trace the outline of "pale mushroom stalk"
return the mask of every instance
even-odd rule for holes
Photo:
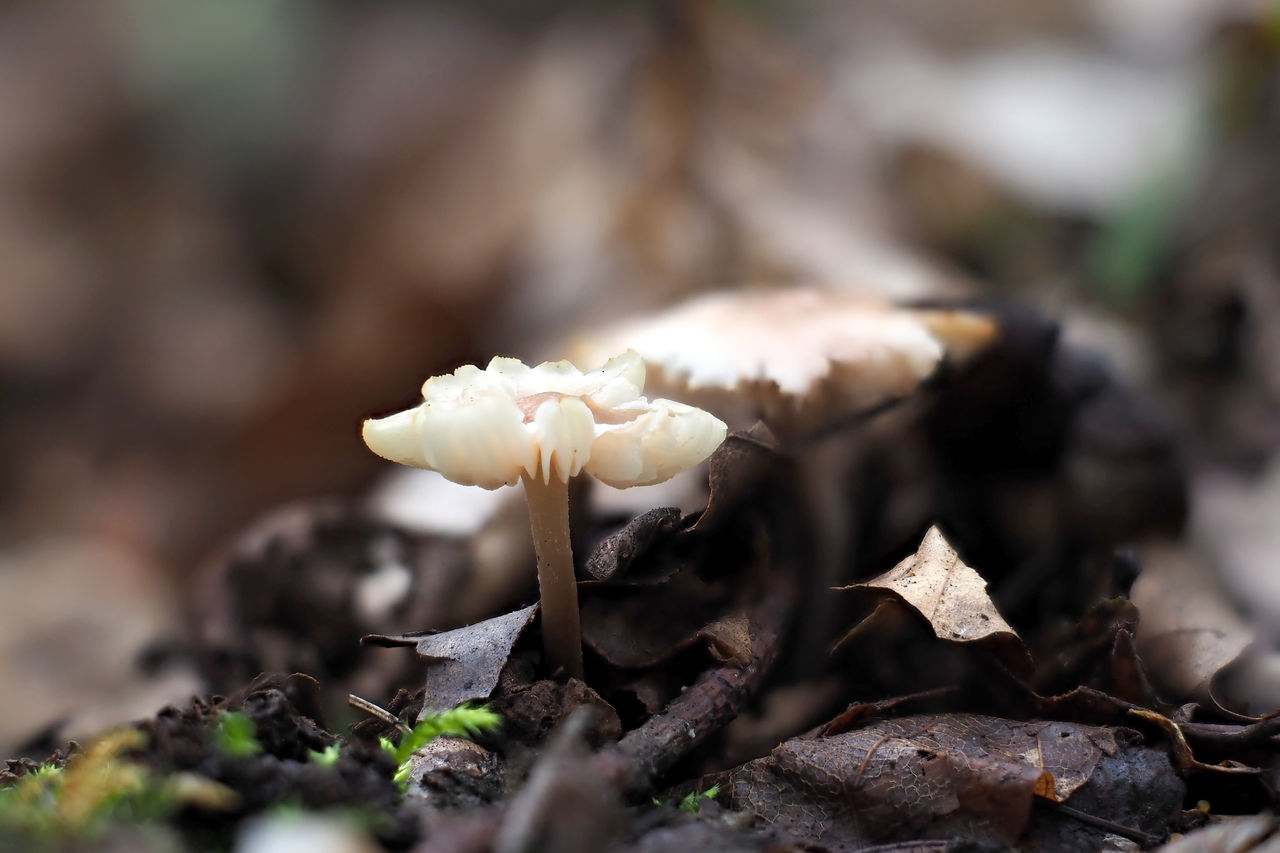
[[[390,461],[437,471],[454,482],[491,489],[524,481],[536,555],[541,602],[541,623],[548,670],[581,679],[584,671],[574,566],[569,531],[568,482],[582,471],[617,488],[659,483],[702,461],[725,439],[726,424],[703,410],[668,400],[641,397],[645,376],[644,362],[631,350],[585,374],[567,362],[549,362],[531,368],[516,359],[495,357],[484,370],[469,364],[450,374],[430,378],[423,386],[423,403],[412,409],[363,423],[363,438],[371,450]]]
[[[545,482],[540,477],[524,475],[523,480],[533,536],[540,596],[542,633],[546,658],[551,669],[562,668],[569,677],[583,679],[583,662],[577,592],[569,524],[568,482],[552,477]]]

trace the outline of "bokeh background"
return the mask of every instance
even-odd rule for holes
[[[1062,321],[1067,339],[1105,354],[1118,372],[1158,403],[1182,436],[1198,510],[1191,529],[1235,600],[1280,601],[1267,572],[1280,550],[1280,471],[1270,461],[1280,427],[1280,4],[1226,0],[743,2],[304,2],[297,0],[0,3],[0,746],[13,750],[59,722],[70,735],[143,714],[201,689],[196,676],[161,652],[182,646],[186,598],[200,569],[244,526],[285,501],[364,494],[384,467],[358,442],[359,419],[411,403],[424,376],[499,353],[544,357],[576,331],[713,287],[820,283],[891,299],[950,298],[1019,301]]]

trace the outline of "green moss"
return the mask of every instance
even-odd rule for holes
[[[119,729],[97,739],[82,752],[71,757],[63,768],[44,765],[0,791],[0,839],[25,839],[31,846],[49,844],[65,839],[91,839],[101,836],[115,822],[140,824],[160,822],[183,804],[215,809],[235,808],[237,795],[224,786],[194,774],[175,774],[161,779],[125,754],[144,745],[146,737],[137,729]]]
[[[712,787],[700,792],[695,791],[690,793],[683,798],[678,805],[679,810],[689,813],[694,814],[699,813],[703,800],[715,799],[719,792],[719,785],[713,785]]]
[[[262,748],[256,737],[256,727],[252,719],[242,712],[228,711],[219,715],[214,735],[216,743],[221,752],[230,757],[250,757],[260,754]]]
[[[409,759],[414,752],[435,738],[446,735],[472,738],[478,735],[495,731],[500,727],[502,720],[501,716],[486,706],[463,705],[450,710],[426,715],[412,730],[403,735],[397,745],[387,738],[380,739],[381,746],[396,760],[397,769],[393,778],[402,790],[406,788],[411,767]]]

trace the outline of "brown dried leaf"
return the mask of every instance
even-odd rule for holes
[[[746,430],[731,433],[707,461],[710,496],[707,506],[688,533],[713,531],[729,522],[746,499],[756,493],[753,487],[778,466],[777,440],[771,431],[761,422]]]
[[[716,618],[723,606],[720,590],[682,573],[660,587],[642,588],[631,591],[624,597],[609,595],[584,596],[581,612],[582,635],[585,645],[614,666],[626,668],[643,668],[655,666],[695,644]]]
[[[431,661],[423,687],[423,708],[419,719],[433,711],[452,708],[465,702],[487,699],[492,692],[517,640],[532,621],[537,605],[527,607],[462,628],[436,634],[368,635],[361,640],[365,643],[388,646],[416,645],[418,654]]]
[[[916,554],[904,560],[888,572],[856,587],[882,589],[894,592],[928,620],[939,638],[954,641],[971,641],[999,634],[1017,635],[996,609],[986,591],[986,582],[976,571],[964,564],[937,528],[933,526],[926,534]]]
[[[1214,580],[1211,568],[1186,547],[1152,546],[1143,555],[1144,570],[1134,585],[1131,596],[1141,613],[1137,636],[1137,650],[1157,684],[1176,700],[1193,698],[1212,705],[1218,704],[1212,693],[1212,682],[1219,673],[1239,658],[1255,639],[1255,631],[1249,627]]]
[[[926,534],[918,551],[887,572],[867,582],[839,588],[863,590],[879,595],[887,595],[903,603],[926,620],[937,638],[947,641],[961,643],[985,641],[999,645],[1006,663],[1018,674],[1030,674],[1031,659],[1020,638],[998,611],[987,592],[987,585],[982,576],[962,562],[937,528],[933,526]],[[840,643],[847,641],[859,627],[855,627]]]
[[[918,716],[880,722],[860,730],[825,738],[796,738],[781,745],[769,756],[733,770],[726,776],[727,807],[750,810],[798,837],[839,851],[890,839],[961,837],[1010,844],[1027,830],[1036,796],[1061,803],[1091,781],[1100,765],[1122,751],[1114,730],[1057,722],[1020,722],[975,715],[950,714]],[[1162,766],[1173,776],[1166,760]]]

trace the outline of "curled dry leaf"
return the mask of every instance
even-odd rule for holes
[[[1245,622],[1214,581],[1212,571],[1196,553],[1185,547],[1161,545],[1148,547],[1143,556],[1144,570],[1133,586],[1131,597],[1141,613],[1137,636],[1137,650],[1156,684],[1174,700],[1193,699],[1212,705],[1218,705],[1213,689],[1214,678],[1240,657],[1255,639],[1255,632]]]
[[[976,715],[950,714],[918,716],[879,722],[863,729],[825,738],[798,738],[784,743],[767,756],[724,774],[725,806],[752,811],[801,839],[835,850],[857,850],[877,841],[961,837],[998,844],[1012,843],[1027,830],[1036,798],[1061,803],[1069,800],[1093,781],[1113,785],[1114,812],[1107,819],[1139,823],[1144,831],[1157,831],[1178,811],[1182,787],[1162,751],[1129,745],[1115,730],[1058,722],[1020,722]],[[1142,775],[1158,780],[1144,791],[1133,784]],[[1111,772],[1118,762],[1133,773]]]
[[[735,518],[743,503],[759,495],[758,486],[771,474],[775,474],[781,462],[776,438],[766,425],[758,422],[746,430],[731,432],[707,461],[708,469],[709,499],[706,508],[690,529],[689,533],[710,531],[725,526]]]
[[[436,634],[368,635],[362,641],[368,644],[391,646],[416,645],[418,654],[431,662],[424,682],[423,708],[419,719],[433,711],[452,708],[465,702],[487,699],[493,690],[517,640],[532,620],[538,605],[527,607],[462,628]]]
[[[927,621],[935,635],[942,640],[961,643],[984,641],[999,644],[1005,661],[1021,674],[1030,673],[1031,660],[1020,638],[998,611],[987,592],[987,584],[981,575],[962,561],[937,528],[933,526],[926,534],[917,552],[899,563],[891,570],[869,581],[840,588],[847,590],[863,590],[878,595],[888,595],[904,604]]]

